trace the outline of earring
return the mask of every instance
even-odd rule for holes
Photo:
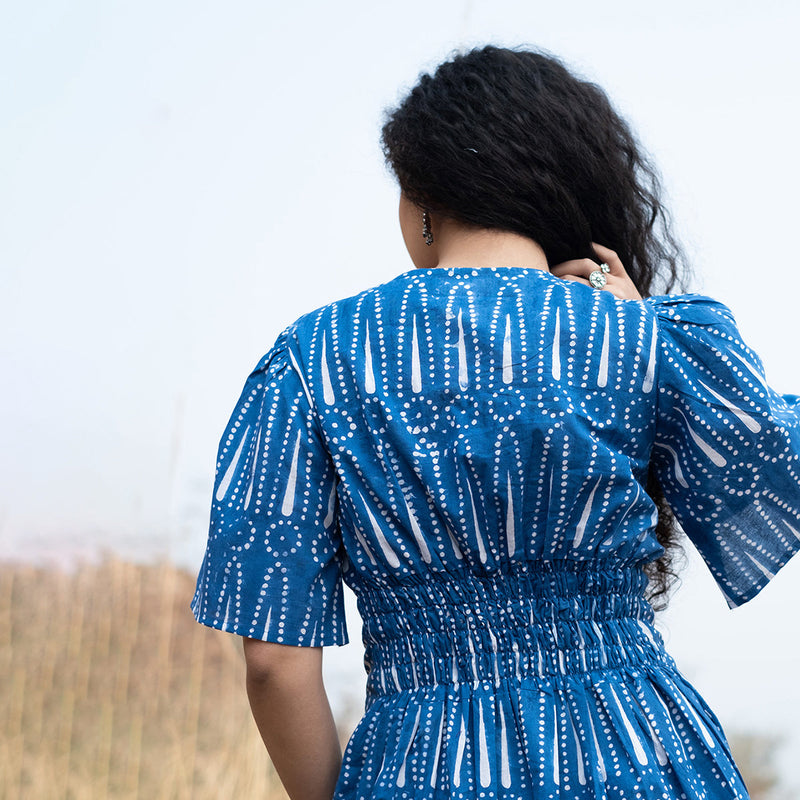
[[[426,244],[428,246],[432,245],[434,240],[432,231],[429,211],[425,209],[422,214],[423,227],[422,234]]]

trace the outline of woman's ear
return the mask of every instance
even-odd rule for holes
[[[399,222],[405,245],[411,259],[415,266],[419,268],[428,268],[437,266],[439,258],[436,243],[436,215],[412,203],[401,191],[399,205]]]

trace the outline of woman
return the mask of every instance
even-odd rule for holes
[[[457,56],[420,81],[385,123],[383,139],[387,160],[401,184],[400,224],[414,268],[378,286],[307,313],[287,327],[250,376],[220,446],[209,542],[192,607],[199,622],[244,636],[250,706],[273,761],[292,800],[343,798],[746,798],[748,794],[716,717],[678,670],[653,624],[653,605],[663,603],[677,541],[670,509],[704,558],[731,607],[752,599],[800,547],[800,397],[779,395],[766,385],[760,359],[742,342],[729,309],[706,296],[665,294],[679,277],[681,257],[659,200],[659,182],[602,90],[572,75],[557,59],[537,52],[486,47]],[[364,625],[367,708],[342,757],[321,677],[321,647],[347,643],[341,582],[355,590]]]

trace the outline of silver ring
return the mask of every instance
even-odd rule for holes
[[[589,274],[588,279],[592,287],[596,289],[603,289],[607,282],[605,271],[601,269],[596,269]]]
[[[602,272],[607,274],[610,273],[610,267],[605,263],[600,263],[599,267]]]

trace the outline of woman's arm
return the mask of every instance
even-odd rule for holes
[[[243,643],[247,669],[246,685],[252,713],[270,757],[291,800],[331,800],[341,765],[341,750],[334,721],[322,679],[322,648],[290,646],[243,638]]]

